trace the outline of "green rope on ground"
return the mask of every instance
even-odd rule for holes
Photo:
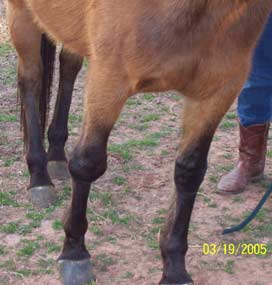
[[[225,229],[222,233],[223,235],[232,233],[238,231],[242,230],[245,226],[249,224],[256,216],[265,203],[268,199],[272,192],[272,185],[271,185],[264,195],[261,200],[253,211],[243,222],[238,225],[231,228]]]

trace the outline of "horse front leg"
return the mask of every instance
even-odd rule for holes
[[[48,139],[49,143],[48,156],[48,170],[51,178],[59,179],[61,180],[69,178],[69,175],[64,147],[68,137],[68,118],[72,97],[73,90],[75,81],[78,74],[82,66],[83,58],[68,52],[63,48],[62,49],[59,57],[60,63],[60,70],[59,85],[56,103],[53,118],[48,130]]]
[[[56,196],[53,185],[47,171],[47,156],[43,146],[42,123],[40,117],[40,111],[39,100],[42,90],[42,80],[43,70],[40,52],[41,46],[41,33],[34,24],[27,8],[16,2],[8,1],[8,20],[11,37],[14,46],[18,54],[18,90],[21,100],[22,108],[21,108],[23,124],[26,156],[27,163],[30,174],[30,183],[28,187],[29,196],[33,205],[40,208],[47,207],[56,200]]]
[[[62,253],[59,258],[60,262],[60,271],[64,285],[80,284],[92,280],[90,265],[90,256],[85,246],[84,237],[87,230],[87,224],[86,213],[88,197],[92,181],[96,181],[106,170],[107,166],[107,143],[110,132],[128,96],[128,89],[122,75],[115,75],[116,69],[108,67],[103,70],[99,65],[99,69],[94,62],[88,77],[88,88],[85,99],[83,123],[81,135],[69,162],[69,168],[72,178],[73,193],[70,207],[64,221],[65,239]]]
[[[192,284],[192,280],[186,270],[185,261],[185,257],[188,247],[188,232],[191,215],[198,189],[204,178],[207,167],[207,157],[210,145],[215,131],[220,121],[234,100],[235,96],[237,95],[242,84],[243,80],[239,78],[241,80],[233,79],[237,84],[230,84],[232,88],[224,87],[218,88],[218,92],[204,100],[186,99],[185,104],[183,128],[183,138],[179,148],[178,155],[175,164],[174,180],[176,188],[175,195],[175,199],[169,213],[167,224],[161,234],[160,241],[161,253],[163,260],[163,276],[159,284],[174,284],[179,285]]]

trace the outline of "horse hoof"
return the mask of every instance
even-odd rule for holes
[[[159,283],[159,285],[171,285],[169,284],[176,285],[194,285],[194,283],[190,277],[185,279],[185,280],[181,282],[176,282],[178,283],[172,281],[168,281],[167,278],[164,277]],[[188,280],[189,279],[191,280]]]
[[[194,285],[194,283],[192,282],[188,282],[190,283],[174,283],[176,284],[172,283],[158,283],[161,285],[171,285],[169,284],[176,285]]]
[[[91,283],[95,281],[95,279],[92,273],[90,259],[87,259],[79,261],[63,260],[58,261],[59,265],[59,270],[62,281],[62,285],[78,285],[93,284]]]
[[[67,162],[65,161],[49,161],[47,166],[49,175],[52,179],[65,180],[69,179],[70,178],[70,174],[68,168]]]
[[[37,186],[39,187],[34,187],[29,189],[29,192],[30,200],[33,205],[34,206],[38,208],[47,208],[51,205],[57,200],[57,196],[55,192],[55,190],[53,186]]]

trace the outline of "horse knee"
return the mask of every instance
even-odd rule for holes
[[[86,147],[77,147],[74,151],[72,157],[69,162],[69,169],[71,174],[74,179],[81,181],[88,182],[92,182],[96,180],[105,173],[107,166],[107,159],[106,148],[101,145],[96,144]]]
[[[176,186],[178,192],[181,192],[190,194],[194,194],[197,192],[198,188],[203,180],[207,169],[207,157],[200,152],[195,149],[191,151],[181,155],[176,159],[175,168],[174,178]]]

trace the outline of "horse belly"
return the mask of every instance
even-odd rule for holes
[[[88,55],[88,47],[87,32],[85,22],[85,10],[86,1],[84,0],[72,1],[74,0],[57,0],[59,1],[51,0],[26,0],[29,7],[33,14],[35,20],[42,30],[49,34],[55,41],[63,43],[65,46],[67,48],[73,52],[83,56]]]

